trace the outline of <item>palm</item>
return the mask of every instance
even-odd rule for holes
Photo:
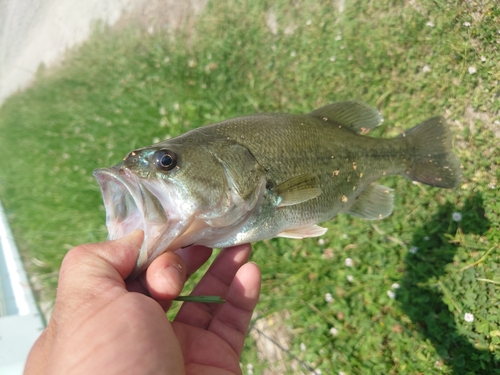
[[[239,365],[239,356],[231,347],[227,342],[212,332],[206,330],[180,323],[174,321],[173,326],[174,330],[181,344],[181,348],[183,352],[186,371],[186,374],[207,375],[217,375],[242,374]]]

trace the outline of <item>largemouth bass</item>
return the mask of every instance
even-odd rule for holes
[[[319,236],[327,231],[317,223],[330,220],[341,211],[366,219],[381,219],[390,215],[393,209],[393,189],[373,183],[383,176],[397,174],[435,187],[452,188],[459,184],[461,173],[459,162],[451,150],[452,135],[443,117],[434,117],[408,130],[397,138],[385,139],[369,137],[363,134],[382,123],[383,119],[378,111],[359,101],[333,103],[307,114],[258,114],[240,117],[201,127],[174,138],[132,151],[115,167],[95,170],[94,175],[100,185],[106,211],[106,222],[110,240],[120,238],[139,228],[146,233],[132,278],[139,274],[160,254],[194,244],[212,247],[223,247],[281,236],[296,239]]]

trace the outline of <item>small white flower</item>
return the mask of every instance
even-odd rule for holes
[[[426,24],[426,26],[431,27],[431,28],[435,26],[435,25],[432,21],[428,21]]]
[[[391,286],[392,289],[399,289],[400,287],[401,286],[397,283],[393,283]]]
[[[459,212],[454,212],[452,215],[452,217],[453,221],[458,222],[462,220],[462,214]]]
[[[159,137],[155,137],[154,139],[153,137],[152,143],[155,144],[160,142],[160,138]]]
[[[306,346],[303,342],[301,343],[300,344],[300,350],[303,352],[307,351],[306,350]]]
[[[396,297],[396,293],[394,291],[390,290],[388,290],[387,293],[388,297],[392,299],[394,299]]]
[[[249,365],[248,363],[246,367],[247,369],[247,375],[253,375],[253,365],[249,363]]]
[[[312,23],[311,19],[310,21],[309,19],[306,23],[307,26],[310,26]]]
[[[425,236],[423,239],[426,241],[429,241],[430,239],[430,237],[429,236]]]
[[[354,281],[354,277],[351,275],[347,275],[346,277],[347,281],[352,283]]]
[[[321,246],[323,246],[325,244],[325,240],[321,238],[321,239],[318,240],[318,244]]]
[[[431,70],[430,66],[426,64],[426,65],[423,66],[422,71],[425,73],[427,73],[431,71]]]
[[[345,261],[345,266],[350,267],[352,267],[354,264],[353,260],[350,258],[346,258]]]
[[[476,73],[477,71],[478,70],[474,67],[472,66],[468,68],[469,75],[470,73],[471,75]]]
[[[347,234],[343,234],[342,237],[343,239],[347,239],[348,237],[348,235]]]
[[[325,301],[328,303],[330,303],[334,301],[334,299],[331,293],[326,293],[325,296]]]
[[[339,371],[338,374],[339,375],[346,375],[343,371]]]
[[[480,59],[483,63],[484,62],[488,59],[484,56],[481,56]]]
[[[295,57],[296,55],[296,51],[292,51],[290,54],[291,57]]]
[[[348,58],[349,61],[352,61],[353,60],[353,56],[351,55],[349,55]]]
[[[491,181],[488,185],[489,188],[491,189],[495,189],[496,187],[497,186],[493,183]]]
[[[285,27],[284,32],[285,35],[293,35],[295,33],[297,26],[293,25],[289,25]]]
[[[335,41],[339,41],[342,40],[341,32],[339,32],[335,38]]]
[[[464,320],[469,323],[474,321],[474,315],[471,313],[465,313],[464,316]]]
[[[470,27],[471,25],[471,23],[469,22],[464,22],[463,25],[465,27]]]
[[[329,62],[335,62],[336,60],[337,59],[333,56],[331,56],[329,60],[331,61]]]
[[[331,327],[329,331],[332,336],[336,336],[338,335],[338,331],[335,327]]]
[[[416,254],[418,251],[419,250],[418,247],[414,246],[412,246],[409,250],[410,253],[412,254]]]

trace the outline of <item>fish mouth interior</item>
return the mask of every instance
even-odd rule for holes
[[[168,247],[184,230],[186,225],[179,217],[179,210],[175,208],[171,194],[167,193],[168,189],[162,181],[141,179],[125,168],[115,167],[95,170],[94,175],[100,186],[106,212],[106,223],[108,230],[108,240],[115,240],[123,237],[137,229],[144,230],[144,237],[134,271],[129,277],[134,278],[148,266],[157,256],[166,251]],[[166,207],[169,209],[169,217],[167,217]]]
[[[93,173],[100,186],[106,213],[106,223],[108,230],[108,240],[113,240],[121,238],[127,235],[137,229],[146,230],[144,213],[142,209],[142,198],[136,182],[131,184],[132,176],[125,171],[113,168],[107,169],[98,169]]]
[[[138,267],[146,264],[156,243],[167,228],[168,220],[164,206],[156,196],[133,174],[129,170],[114,167],[95,170],[94,175],[100,186],[106,213],[106,225],[108,229],[108,240],[114,240],[122,238],[137,229],[144,230],[144,237],[137,263]]]

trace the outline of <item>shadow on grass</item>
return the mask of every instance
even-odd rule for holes
[[[401,303],[404,311],[419,328],[422,334],[431,341],[444,362],[453,368],[454,374],[491,374],[500,373],[500,362],[496,361],[493,354],[487,351],[478,349],[459,333],[452,313],[444,302],[441,288],[424,285],[426,282],[436,280],[445,273],[445,266],[453,261],[456,250],[456,245],[450,243],[446,233],[454,237],[459,225],[451,220],[453,212],[457,209],[451,204],[444,204],[432,219],[421,228],[415,230],[412,245],[418,248],[417,254],[409,253],[405,259],[406,271],[401,283],[401,289],[398,293],[398,299]],[[463,217],[459,224],[462,232],[480,235],[486,232],[490,226],[489,221],[484,217],[483,202],[482,196],[478,193],[469,197],[462,210]]]

